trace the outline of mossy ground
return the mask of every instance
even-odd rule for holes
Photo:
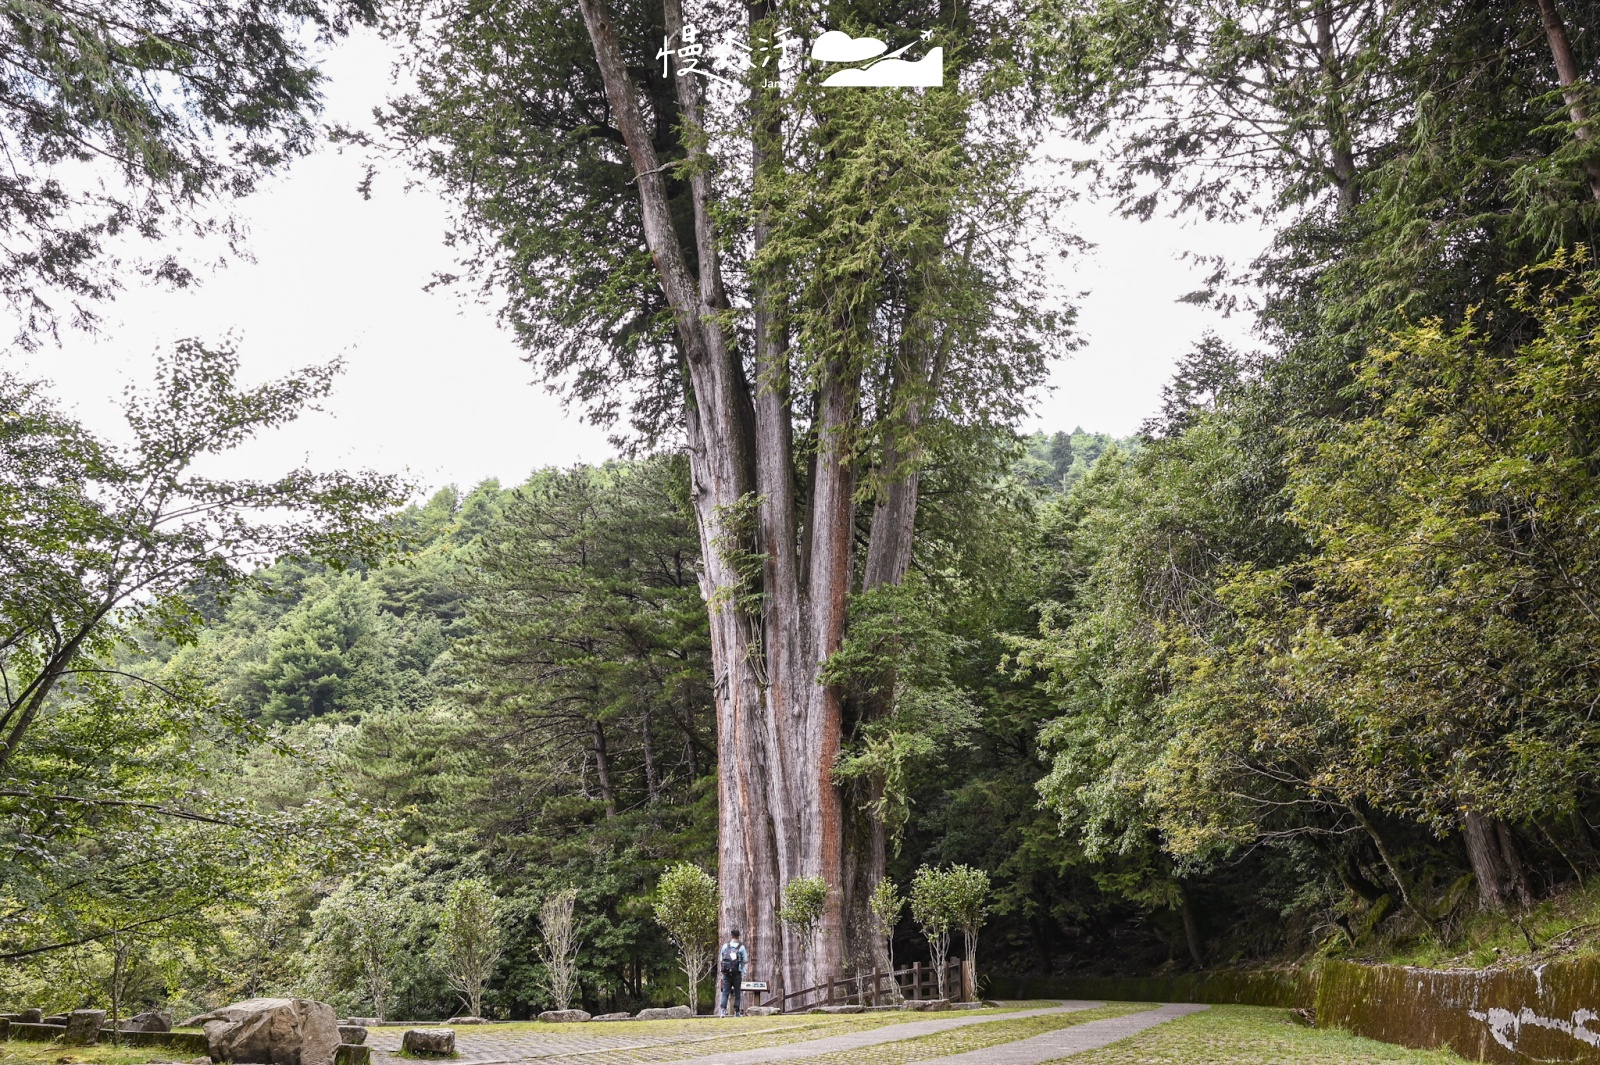
[[[1402,916],[1389,920],[1373,939],[1353,948],[1332,951],[1332,955],[1353,960],[1428,967],[1460,967],[1483,968],[1500,965],[1543,963],[1561,957],[1600,954],[1600,880],[1544,900],[1520,915],[1483,913],[1475,907],[1475,895],[1465,898],[1454,921],[1447,923],[1445,938],[1421,930]]]
[[[1382,1061],[1403,1065],[1460,1065],[1466,1060],[1447,1052],[1411,1050],[1335,1031],[1306,1028],[1292,1021],[1289,1011],[1247,1006],[1214,1006],[1202,1012],[1184,1017],[1103,1048],[1065,1058],[1059,1065],[1368,1065]]]
[[[52,1043],[12,1040],[0,1042],[0,1065],[145,1065],[152,1062],[191,1062],[194,1056],[170,1048],[156,1047],[126,1047],[104,1044],[88,1047],[70,1047]]]

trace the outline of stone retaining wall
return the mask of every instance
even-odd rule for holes
[[[1600,1065],[1600,957],[1555,961],[1539,967],[1483,970],[1438,970],[1330,961],[1309,969],[1195,973],[1172,977],[1117,978],[995,979],[987,994],[997,997],[1044,997],[1250,1005],[1286,1008],[1315,1007],[1316,1024],[1414,1048],[1448,1048],[1468,1059],[1505,1065]]]
[[[1415,1048],[1448,1047],[1467,1059],[1513,1065],[1540,1063],[1600,1063],[1600,958],[1559,961],[1528,969],[1476,970],[1435,970],[1329,962],[1323,966],[1317,998],[1317,1024]]]

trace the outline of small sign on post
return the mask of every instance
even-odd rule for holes
[[[768,982],[759,980],[744,980],[741,984],[741,989],[747,991],[757,991],[764,992],[769,990]]]

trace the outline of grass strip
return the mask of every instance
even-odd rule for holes
[[[0,1043],[0,1065],[147,1065],[152,1062],[185,1062],[193,1059],[171,1048],[150,1046],[140,1047],[99,1044],[87,1047],[71,1046],[55,1043],[10,1040]]]
[[[988,1048],[1099,1020],[1110,1019],[1155,1008],[1153,1004],[1115,1003],[1093,1009],[1000,1021],[951,1029],[943,1032],[847,1051],[836,1052],[802,1059],[797,1065],[900,1065]]]
[[[1466,1060],[1448,1052],[1414,1050],[1351,1035],[1343,1031],[1307,1028],[1292,1021],[1287,1010],[1242,1006],[1213,1006],[1205,1011],[1182,1017],[1110,1045],[1061,1059],[1061,1065],[1370,1065],[1379,1061],[1410,1065],[1459,1065]]]

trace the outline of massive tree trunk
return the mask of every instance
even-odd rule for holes
[[[820,875],[832,888],[813,969],[824,976],[839,972],[843,950],[844,801],[830,774],[841,742],[840,693],[819,682],[820,668],[841,642],[852,581],[856,478],[852,451],[860,417],[859,381],[842,364],[824,368],[813,421],[816,443],[805,522],[797,514],[793,415],[786,372],[786,342],[759,276],[752,285],[755,343],[753,388],[730,331],[711,200],[710,167],[697,158],[689,169],[693,257],[674,224],[662,168],[604,0],[580,0],[614,119],[632,159],[648,247],[675,320],[687,375],[685,433],[690,457],[692,496],[704,556],[703,592],[710,606],[719,748],[719,855],[724,924],[745,930],[755,976],[779,977],[792,989],[806,982],[801,949],[775,917],[783,885],[799,877]],[[689,153],[697,157],[701,102],[695,78],[674,79]],[[752,94],[759,132],[776,129],[777,113],[759,87]],[[684,21],[678,0],[666,0],[666,33],[679,35]],[[758,172],[772,162],[764,136],[757,136],[753,161]],[[758,252],[770,235],[770,220],[760,218],[752,233]],[[751,7],[752,21],[768,17],[764,6]]]
[[[899,348],[868,377],[873,331],[883,307],[844,299],[836,338],[805,354],[807,372],[796,374],[786,323],[785,267],[768,261],[776,224],[761,192],[784,173],[784,119],[777,90],[753,78],[749,93],[752,183],[757,192],[750,232],[748,350],[742,355],[724,282],[702,118],[701,82],[680,72],[674,79],[677,121],[687,165],[670,180],[658,152],[656,128],[645,116],[605,0],[579,0],[609,105],[631,161],[647,245],[676,327],[685,376],[684,430],[703,560],[702,591],[709,605],[719,751],[719,858],[723,924],[745,930],[754,976],[781,979],[789,990],[840,973],[848,959],[869,960],[879,948],[865,919],[868,892],[885,870],[883,825],[868,812],[880,784],[849,794],[832,780],[847,717],[840,690],[821,682],[822,668],[842,643],[853,586],[871,589],[902,581],[910,567],[923,457],[918,437],[950,350],[949,333],[934,326],[937,291],[923,306],[917,284],[937,289],[945,242],[929,239],[904,304]],[[822,877],[832,890],[811,961],[776,915],[783,887],[799,877]],[[748,5],[752,41],[772,38],[774,4],[761,0]],[[858,495],[872,505],[865,557],[856,557]],[[671,40],[683,31],[682,0],[664,0],[664,29]],[[873,417],[879,454],[863,455],[864,418]],[[848,708],[852,721],[887,712],[886,704]],[[688,203],[669,203],[669,181]],[[796,426],[797,405],[810,419]]]

